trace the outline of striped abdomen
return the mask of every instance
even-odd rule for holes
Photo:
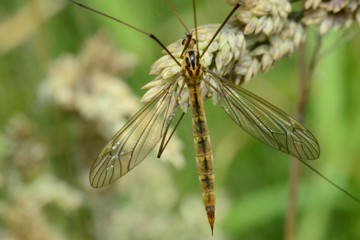
[[[202,98],[200,94],[200,87],[199,83],[194,85],[188,85],[190,94],[190,99],[192,107],[192,121],[194,140],[197,164],[198,176],[199,178],[202,195],[203,200],[211,228],[212,230],[214,225],[215,217],[215,193],[214,186],[215,182],[214,169],[214,165],[211,145],[208,127],[205,114]]]

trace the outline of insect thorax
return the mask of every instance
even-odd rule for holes
[[[193,85],[199,83],[199,79],[200,80],[203,73],[203,68],[198,52],[192,49],[186,51],[183,58],[183,62],[182,66],[187,84]]]

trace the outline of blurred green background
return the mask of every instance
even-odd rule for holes
[[[121,76],[134,98],[146,92],[140,88],[154,77],[148,74],[152,63],[161,56],[161,49],[147,37],[102,17],[97,16],[65,1],[57,0],[3,0],[0,5],[0,208],[0,239],[252,239],[283,239],[287,206],[290,157],[265,146],[247,135],[209,101],[205,105],[212,140],[216,171],[217,217],[213,238],[211,236],[198,185],[189,113],[177,130],[178,147],[167,149],[169,155],[181,154],[177,164],[171,160],[163,162],[152,156],[121,180],[104,189],[92,189],[87,180],[91,164],[107,140],[96,121],[87,119],[75,109],[65,109],[43,97],[42,86],[52,76],[49,72],[64,55],[77,56],[88,40],[99,34],[107,37],[126,61],[128,53],[137,61]],[[321,157],[310,163],[322,173],[355,195],[360,197],[360,108],[360,35],[355,24],[350,31],[355,33],[349,40],[340,43],[322,58],[315,73],[306,114],[306,125],[318,139],[321,147]],[[333,187],[301,164],[301,178],[298,203],[299,210],[295,228],[295,239],[360,239],[360,205]],[[183,36],[184,30],[164,1],[99,1],[91,0],[84,3],[157,35],[167,45]],[[245,86],[295,117],[298,88],[298,56],[294,55],[278,62],[269,73],[260,75]],[[225,1],[198,1],[198,24],[219,23],[231,9]],[[191,1],[173,1],[188,25],[193,27]],[[328,34],[324,39],[324,49],[336,41],[343,32]],[[313,35],[309,32],[308,57],[313,51]],[[106,106],[110,112],[117,108]]]

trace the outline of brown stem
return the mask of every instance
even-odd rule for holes
[[[322,41],[322,36],[321,34],[317,32],[315,36],[315,44],[313,53],[310,64],[309,68],[308,79],[311,80],[313,77],[313,75],[319,61],[319,58],[324,54],[320,54],[320,52]],[[311,82],[309,81],[308,81],[309,84]],[[307,87],[308,89],[310,88],[308,87]]]
[[[299,71],[299,87],[297,109],[297,118],[300,123],[304,123],[304,119],[311,83],[312,78],[318,62],[322,40],[321,35],[317,34],[315,37],[315,44],[313,54],[312,54],[308,71],[307,72],[306,59],[306,44],[304,43],[299,46],[299,54],[300,54],[298,67]],[[293,239],[295,230],[297,210],[297,201],[299,180],[300,170],[300,161],[295,158],[291,159],[290,173],[288,203],[284,234],[284,239],[289,240]]]
[[[292,158],[291,160],[290,171],[290,181],[289,186],[288,203],[286,219],[285,225],[284,238],[285,240],[289,240],[293,239],[296,221],[297,209],[298,186],[299,181],[300,167],[300,162],[296,159]]]
[[[284,239],[289,240],[293,239],[294,234],[294,230],[296,222],[297,208],[297,203],[298,191],[300,168],[300,162],[296,159],[292,157],[290,168],[290,176],[288,202],[287,213],[285,225]],[[299,54],[300,54],[298,67],[299,71],[299,86],[297,110],[297,117],[300,123],[302,123],[304,118],[304,113],[308,96],[307,78],[306,67],[306,47],[305,42],[299,46]]]

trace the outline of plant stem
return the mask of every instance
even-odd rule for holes
[[[300,123],[304,124],[305,113],[311,85],[311,81],[318,62],[320,49],[321,49],[322,38],[320,34],[315,34],[315,44],[308,71],[307,72],[306,59],[306,42],[301,44],[299,47],[299,62],[298,66],[299,72],[299,89],[298,93],[297,114],[297,119]],[[284,234],[284,240],[292,240],[294,237],[295,228],[296,224],[298,191],[300,170],[300,161],[295,158],[291,158],[289,189],[287,213],[286,218]]]

